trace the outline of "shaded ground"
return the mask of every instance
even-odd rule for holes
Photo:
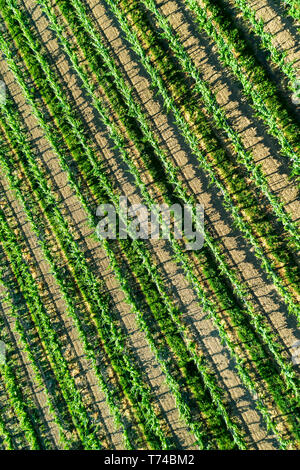
[[[272,329],[278,336],[287,357],[291,355],[291,347],[298,337],[296,322],[288,315],[286,307],[274,287],[263,272],[249,245],[238,230],[233,227],[231,218],[223,206],[222,198],[214,186],[209,186],[207,177],[187,147],[173,122],[172,117],[166,115],[160,98],[155,95],[148,77],[124,39],[119,27],[101,1],[88,0],[86,4],[96,27],[102,35],[128,84],[134,88],[134,95],[146,113],[161,146],[180,170],[180,177],[186,186],[205,207],[205,220],[209,230],[220,242],[229,264],[248,286],[251,299],[258,311],[264,312]],[[59,207],[72,228],[72,233],[97,278],[103,281],[112,298],[113,313],[126,337],[126,344],[133,354],[142,371],[144,380],[150,387],[157,412],[168,434],[172,435],[179,449],[195,449],[194,438],[180,417],[173,394],[143,332],[139,329],[135,315],[128,306],[102,246],[93,236],[93,229],[89,227],[84,209],[68,184],[68,179],[31,112],[4,61],[0,61],[0,71],[23,116],[38,154],[39,165],[46,170],[49,184],[60,200]],[[261,164],[271,188],[281,199],[294,220],[299,220],[300,210],[296,188],[289,178],[289,171],[284,157],[280,155],[278,145],[273,138],[267,135],[264,127],[242,95],[240,86],[219,63],[215,48],[209,39],[195,31],[191,18],[180,2],[171,0],[158,3],[162,12],[170,21],[199,70],[214,92],[230,123],[239,133],[246,148],[251,150],[256,162]],[[251,449],[277,449],[277,443],[267,430],[260,413],[256,409],[256,397],[249,394],[238,375],[228,350],[222,344],[215,326],[198,304],[196,294],[185,278],[181,269],[173,261],[168,242],[150,240],[147,245],[155,262],[159,265],[168,289],[182,313],[182,318],[207,358],[218,382],[224,390],[228,407],[247,435],[247,443]],[[104,396],[99,387],[91,365],[86,358],[75,326],[66,313],[66,307],[53,277],[23,212],[9,190],[5,202],[14,209],[31,258],[35,264],[38,278],[42,280],[47,308],[53,320],[60,322],[59,336],[65,346],[64,353],[87,408],[96,422],[101,424],[101,435],[108,449],[122,449],[122,434],[117,431]],[[116,189],[127,196],[131,204],[141,202],[141,197],[117,152],[109,141],[96,113],[49,26],[47,19],[33,0],[24,0],[23,4],[30,14],[33,24],[58,75],[62,86],[67,92],[73,105],[84,120],[96,153],[103,160]],[[266,8],[267,1],[252,4],[261,13],[272,33],[276,33],[276,40],[289,54],[289,58],[300,61],[299,48],[293,35],[270,8]],[[33,386],[30,391],[42,413],[54,446],[59,447],[56,427],[49,416],[42,390]],[[145,169],[137,150],[129,139],[128,149],[142,177],[153,197],[160,201],[161,197],[150,174]],[[119,384],[105,355],[102,350],[103,371],[119,391]],[[122,394],[122,413],[137,427],[129,404]],[[20,355],[20,361],[29,378],[32,371],[24,356]],[[231,146],[220,132],[216,131],[228,151],[234,156]],[[224,317],[228,328],[236,339],[228,318]],[[96,93],[105,100],[102,89],[97,88]],[[241,345],[241,354],[247,359],[246,349]],[[91,205],[95,210],[98,202],[91,199]],[[81,61],[87,65],[82,53],[78,51]],[[12,324],[11,331],[13,339],[17,340]],[[140,449],[147,445],[140,440]],[[197,273],[202,277],[200,264]],[[119,122],[112,109],[115,122]],[[207,291],[213,299],[215,293]],[[171,350],[168,357],[174,360]],[[75,39],[69,31],[73,44]]]

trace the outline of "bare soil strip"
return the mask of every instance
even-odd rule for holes
[[[191,191],[205,207],[205,217],[216,236],[223,244],[231,264],[238,268],[243,279],[249,282],[251,289],[258,289],[257,293],[253,292],[253,299],[259,303],[261,297],[264,303],[260,308],[266,309],[264,297],[276,296],[276,303],[279,302],[278,307],[271,302],[268,312],[279,309],[284,313],[284,308],[273,287],[260,272],[260,265],[252,254],[251,249],[242,239],[238,231],[233,229],[227,221],[229,217],[222,207],[220,196],[214,189],[208,186],[208,182],[200,169],[198,164],[184,144],[177,131],[166,116],[160,102],[155,98],[149,87],[150,83],[144,75],[142,70],[138,73],[139,67],[125,47],[119,37],[119,45],[115,51],[115,56],[119,61],[120,66],[125,72],[128,83],[132,85],[141,104],[155,124],[154,131],[159,135],[160,143],[168,152],[176,166],[180,167],[182,180],[186,183]],[[102,24],[106,24],[103,11],[98,15],[102,21],[98,28],[102,30]],[[112,26],[111,38],[116,37],[115,27]],[[293,320],[287,319],[289,325],[292,330],[294,326]],[[259,290],[261,286],[265,286],[265,291]],[[109,43],[114,44],[113,39]],[[282,318],[285,319],[285,313]]]
[[[227,213],[222,206],[222,199],[214,187],[209,187],[207,179],[164,110],[160,99],[154,96],[149,79],[124,41],[119,28],[103,5],[96,0],[89,0],[87,4],[95,24],[106,40],[128,84],[134,87],[135,96],[147,114],[161,145],[168,153],[175,164],[181,169],[180,176],[190,190],[205,207],[205,218],[209,228],[221,242],[230,265],[238,270],[240,277],[247,283],[255,306],[265,314],[281,341],[288,357],[297,338],[295,322],[288,316],[285,308],[274,288],[261,271],[259,263],[237,229],[233,228]],[[128,339],[128,343],[142,369],[145,380],[151,388],[157,407],[167,430],[182,449],[194,449],[193,436],[188,432],[180,418],[173,396],[165,382],[165,378],[127,303],[101,246],[94,238],[84,210],[68,184],[67,176],[61,169],[58,159],[51,150],[5,64],[2,60],[0,72],[4,74],[6,84],[17,102],[39,154],[39,163],[46,169],[50,183],[60,198],[60,208],[70,224],[74,236],[97,277],[104,280],[113,300],[113,311]],[[160,2],[160,7],[180,36],[182,42],[216,95],[231,124],[239,133],[246,147],[252,151],[255,161],[261,163],[272,189],[281,197],[294,220],[298,219],[300,210],[297,192],[289,180],[286,162],[279,154],[277,145],[271,137],[266,136],[263,125],[256,119],[253,112],[242,96],[240,89],[224,68],[219,64],[215,48],[207,39],[196,34],[189,16],[177,0]],[[272,449],[278,447],[273,438],[267,431],[255,406],[256,398],[249,395],[238,377],[226,348],[222,345],[216,329],[199,306],[195,295],[180,269],[172,260],[167,242],[150,240],[148,245],[154,260],[161,267],[168,290],[174,294],[174,300],[181,309],[184,321],[206,355],[219,383],[224,389],[230,410],[247,434],[250,449]],[[105,423],[106,448],[122,449],[122,435],[114,427],[113,420],[90,364],[85,358],[76,329],[68,316],[59,289],[44,260],[36,238],[26,223],[25,215],[8,190],[7,195],[18,214],[19,221],[37,266],[37,271],[49,292],[47,300],[52,306],[54,316],[62,322],[61,337],[66,347],[64,354],[73,371],[76,384],[83,394],[87,408],[96,422]],[[75,75],[49,27],[46,18],[34,0],[24,0],[25,5],[66,91],[76,105],[76,111],[83,117],[95,150],[101,155],[117,189],[128,196],[129,204],[141,202],[140,194],[109,141]],[[153,196],[160,202],[161,196],[155,191],[153,178],[145,171],[140,157],[132,142],[128,141],[128,148]],[[45,414],[45,421],[52,422],[44,406],[44,391],[36,389],[36,399]],[[51,422],[50,433],[57,446],[57,430]],[[124,400],[122,404],[123,412],[132,418],[128,403]],[[107,377],[114,377],[109,365],[105,363]],[[289,41],[291,50],[297,55],[296,46]],[[280,24],[276,22],[279,41]],[[29,377],[33,373],[27,363]],[[230,151],[230,144],[221,136]],[[97,201],[91,200],[96,211]],[[69,30],[71,42],[76,42]],[[141,442],[139,447],[144,449],[145,443]],[[258,3],[264,5],[266,1],[262,0]],[[83,64],[83,56],[78,52]],[[96,91],[103,97],[101,90]]]
[[[251,266],[252,262],[258,266],[249,248],[244,243],[241,248],[240,237],[237,238],[235,243],[232,234],[232,230],[224,223],[224,216],[217,216],[217,211],[213,216],[213,210],[206,206],[213,205],[210,201],[206,199],[205,208],[205,214],[209,213],[210,224],[214,220],[214,228],[219,236],[223,236],[228,252],[233,259],[232,264],[239,267],[243,278],[249,281],[251,289],[255,289],[252,300],[263,303],[259,306],[267,311],[276,330],[279,324],[279,328],[284,335],[284,339],[289,348],[295,341],[293,321],[288,320],[289,326],[286,325],[286,315],[281,313],[284,309],[283,305],[280,305],[280,300],[274,291],[273,286],[268,283],[260,273],[259,275],[259,269]],[[120,37],[118,37],[116,28],[112,25],[112,32],[109,37],[108,28],[109,21],[104,20],[105,16],[103,12],[99,15],[99,29],[103,29],[108,39],[108,43],[112,45],[118,43],[117,51],[114,48],[115,55],[126,74],[129,83],[135,85],[135,90],[143,105],[155,122],[155,130],[163,128],[160,133],[160,137],[164,132],[166,136],[162,143],[167,147],[173,136],[173,142],[172,153],[177,164],[183,171],[192,167],[190,155],[186,155],[181,160],[176,158],[177,154],[174,151],[176,141],[170,130],[170,126],[167,130],[167,119],[157,101],[153,105],[151,99],[151,92],[149,89],[149,83],[143,75],[137,73],[139,66],[133,60],[127,48],[122,43]],[[206,190],[199,190],[199,178],[194,178],[193,190],[194,194],[201,194],[201,200],[202,204]],[[187,182],[192,180],[191,175],[197,174],[197,169],[192,169],[189,175],[184,175]],[[183,156],[182,146],[177,144],[181,151],[181,156]],[[165,129],[161,124],[163,119],[165,123]],[[275,303],[271,298],[275,295],[276,299]],[[175,17],[175,11],[173,11],[171,17]],[[242,254],[242,250],[247,250],[246,254]],[[287,328],[284,333],[281,330]],[[97,14],[93,11],[95,18]]]
[[[218,103],[225,112],[230,125],[239,133],[246,149],[251,151],[256,162],[262,165],[262,169],[267,177],[270,187],[281,199],[285,204],[286,209],[294,220],[298,220],[300,209],[297,189],[288,178],[287,165],[287,159],[279,155],[279,148],[274,139],[266,134],[265,127],[255,116],[255,114],[243,96],[240,86],[224,66],[219,61],[216,51],[216,46],[203,34],[196,30],[190,16],[176,0],[162,2],[161,9],[179,35],[182,43],[200,71],[204,79],[210,86],[211,90],[215,93]],[[300,61],[300,51],[295,52]],[[232,148],[227,144],[227,149]]]
[[[91,366],[87,361],[81,345],[76,328],[66,311],[66,307],[61,295],[59,288],[50,272],[50,268],[48,264],[44,259],[35,235],[30,230],[27,222],[26,226],[27,230],[25,234],[38,267],[38,274],[48,286],[49,304],[55,299],[55,303],[52,307],[55,314],[56,318],[63,322],[62,335],[62,339],[66,346],[65,352],[66,358],[69,364],[73,364],[73,372],[75,381],[80,388],[86,388],[92,392],[91,398],[86,392],[85,394],[90,406],[94,407],[99,420],[108,427],[109,431],[108,435],[113,436],[117,439],[115,446],[120,443],[120,434],[115,432],[113,423],[103,394],[99,389],[97,380],[93,373]],[[28,128],[32,136],[33,141],[39,142],[39,147],[43,160],[49,169],[49,175],[56,175],[56,177],[61,183],[61,176],[59,167],[55,165],[55,158],[49,147],[49,146],[28,107],[23,101],[23,96],[19,94],[13,97],[20,99],[19,106],[23,113],[24,121]],[[83,220],[86,220],[86,216],[82,213],[80,205],[70,192],[69,188],[64,179],[62,185],[65,198],[67,202],[67,210]],[[20,223],[23,229],[26,217],[23,213],[23,219]],[[5,80],[7,85],[9,84],[8,77],[9,73],[8,71]],[[21,208],[17,213],[22,214]],[[73,221],[73,225],[76,225],[77,221]],[[10,77],[12,82],[14,78]],[[68,194],[65,193],[69,190]]]
[[[190,160],[188,154],[184,154],[184,152],[178,141],[178,136],[174,137],[174,132],[169,124],[167,119],[158,102],[153,100],[153,94],[149,89],[149,83],[146,78],[142,73],[138,74],[139,66],[133,60],[130,53],[125,47],[117,33],[117,30],[112,24],[109,28],[109,19],[105,20],[105,11],[98,12],[100,8],[97,4],[97,9],[93,10],[94,17],[99,19],[99,29],[103,30],[108,40],[109,44],[114,46],[115,57],[118,58],[120,65],[125,72],[129,83],[135,85],[135,90],[143,105],[147,110],[151,117],[157,118],[156,126],[155,130],[159,129],[160,133],[160,137],[164,135],[163,143],[166,147],[169,145],[177,165],[184,170],[188,167],[187,174],[190,167],[190,175],[184,176],[187,181],[192,180],[192,164],[187,164]],[[199,193],[199,179],[194,177],[194,192]],[[174,280],[174,273],[168,269],[166,278]],[[177,152],[181,159],[176,160]],[[153,251],[157,254],[157,248]],[[202,191],[200,196],[203,197]],[[204,199],[200,199],[202,203]],[[204,207],[207,208],[207,203]]]
[[[78,203],[70,192],[67,182],[67,177],[60,169],[57,161],[53,155],[46,160],[46,153],[42,153],[41,159],[47,166],[56,186],[64,201],[61,205],[64,209],[66,217],[68,217],[74,229],[74,234],[80,244],[83,239],[88,253],[93,253],[93,269],[99,273],[104,273],[105,280],[109,291],[112,294],[113,302],[127,334],[132,348],[135,354],[138,358],[141,364],[152,364],[148,369],[150,375],[147,378],[151,384],[151,389],[156,391],[156,398],[169,422],[172,421],[172,430],[174,429],[173,422],[175,420],[180,424],[178,414],[173,398],[164,382],[164,378],[162,374],[157,372],[158,366],[144,338],[144,335],[137,327],[135,319],[128,306],[124,301],[123,295],[108,264],[108,260],[99,246],[90,236],[91,231],[86,222],[86,216]],[[46,37],[47,31],[44,24],[38,22],[45,20],[36,9],[32,15],[41,31],[42,38],[46,43]],[[70,87],[66,62],[61,61],[58,65],[60,72],[64,77]],[[77,98],[80,96],[80,91],[76,87],[76,82],[70,89],[72,94]],[[77,99],[79,110],[81,105],[86,106],[84,102]],[[50,48],[50,54],[57,52],[57,43],[52,51]],[[192,437],[188,435],[188,446],[192,441]],[[180,439],[183,446],[185,444],[180,434]],[[183,425],[177,424],[181,434],[180,427]],[[101,141],[101,147],[106,147]],[[52,44],[49,40],[47,46]],[[175,418],[168,416],[173,414]],[[39,146],[41,149],[41,142]]]

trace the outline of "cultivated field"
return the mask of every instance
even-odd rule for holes
[[[300,449],[300,339],[299,202],[300,16],[299,0],[0,0],[0,169],[0,449],[189,449]],[[100,239],[95,230],[100,219],[95,212],[100,204],[118,205],[120,195],[128,197],[128,204],[204,205],[204,246],[198,250],[186,250],[186,239],[176,239],[172,230],[169,239]]]

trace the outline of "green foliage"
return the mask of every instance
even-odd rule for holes
[[[1,150],[0,160],[11,186],[20,200],[66,302],[68,313],[74,321],[86,354],[91,363],[118,427],[122,430],[126,448],[134,447],[118,407],[118,401],[105,379],[95,351],[89,343],[84,323],[76,311],[77,290],[89,307],[96,330],[108,358],[119,379],[120,387],[133,406],[139,423],[151,448],[172,449],[172,443],[165,433],[152,401],[151,393],[134,358],[128,350],[122,330],[118,328],[111,311],[110,297],[102,293],[103,289],[73,237],[69,225],[58,208],[54,195],[38,165],[25,130],[20,123],[20,118],[9,99],[2,109],[0,120],[6,138],[15,155],[7,158]],[[246,448],[244,436],[227,408],[222,391],[183,322],[180,313],[166,289],[160,273],[143,244],[137,241],[117,241],[126,256],[131,272],[136,277],[153,316],[164,335],[165,343],[173,352],[186,382],[196,397],[201,414],[207,421],[197,422],[177,376],[171,366],[168,351],[156,340],[151,325],[122,270],[112,245],[106,241],[102,242],[122,291],[162,370],[184,423],[195,436],[200,449],[212,448],[212,442],[206,437],[210,432],[220,448]],[[203,271],[210,287],[217,297],[217,302],[211,299],[210,290],[195,274],[191,260],[172,235],[170,241],[174,260],[181,265],[187,278],[197,294],[201,307],[211,317],[232,357],[241,380],[252,394],[258,391],[251,368],[239,354],[239,347],[232,340],[219,311],[220,306],[226,310],[238,336],[245,345],[256,368],[274,402],[282,412],[287,414],[297,441],[297,419],[291,414],[297,410],[299,385],[291,365],[283,358],[276,336],[248,299],[247,289],[227,262],[218,244],[206,229],[206,243],[203,256]],[[34,93],[27,84],[27,75],[17,64],[4,35],[0,32],[0,46],[12,71],[83,207],[88,215],[91,227],[95,229],[96,219],[82,188],[86,182],[99,203],[108,201],[117,206],[119,197],[106,173],[85,132],[82,120],[78,118],[42,48],[32,31],[27,17],[14,0],[1,1],[2,13],[27,68],[54,121],[49,121]],[[183,116],[182,108],[187,109],[204,136],[209,135],[209,126],[197,110],[196,103],[186,101],[185,86],[179,83],[177,73],[168,64],[157,44],[155,35],[141,27],[138,8],[129,12],[136,21],[133,29],[124,12],[138,2],[107,0],[108,4],[121,26],[132,49],[136,52],[163,100],[164,105],[212,183],[220,190],[225,204],[235,224],[254,247],[263,267],[293,314],[299,319],[300,310],[273,263],[262,248],[257,235],[262,233],[270,246],[276,250],[278,241],[266,220],[259,220],[256,226],[246,220],[243,210],[254,198],[239,174],[226,175],[226,182],[216,173],[215,164],[221,166],[225,155],[212,141],[205,141],[214,162],[199,150],[198,134],[192,131]],[[167,185],[183,203],[195,203],[178,177],[178,172],[165,152],[161,149],[142,109],[133,98],[133,90],[129,88],[79,0],[58,0],[58,5],[86,55],[87,63],[96,76],[128,134],[141,154],[143,162],[161,190]],[[86,449],[101,447],[60,349],[59,339],[51,327],[34,280],[24,261],[14,233],[0,211],[0,234],[6,255],[10,261],[18,286],[25,299],[62,391],[75,427]],[[192,0],[187,0],[199,23],[216,41],[222,58],[242,82],[244,89],[270,130],[279,139],[283,152],[290,157],[295,176],[299,168],[298,158],[290,138],[293,128],[277,101],[271,85],[263,82],[264,75],[242,51],[244,46],[234,31],[226,31],[230,24],[223,23],[224,38],[218,35],[215,24],[220,27],[223,18],[217,8],[210,7],[214,20]],[[255,185],[270,202],[275,215],[289,233],[291,242],[299,247],[299,236],[295,225],[276,196],[270,191],[266,178],[227,121],[215,98],[181,45],[179,39],[151,0],[142,1],[153,14],[184,72],[190,75],[217,127],[224,129],[232,142],[239,162],[255,180]],[[120,156],[127,166],[146,204],[150,207],[154,202],[127,148],[126,141],[118,127],[111,118],[109,109],[95,94],[95,86],[85,68],[80,65],[77,54],[48,0],[38,0],[52,27]],[[283,437],[265,402],[267,395],[260,390],[256,406],[283,449],[292,443]],[[70,276],[65,276],[47,242],[43,238],[45,223],[49,226],[70,269]],[[65,448],[69,447],[52,399],[48,397],[49,407],[59,427]],[[156,61],[158,70],[153,65],[134,29],[139,28]],[[32,446],[36,445],[22,408],[17,409]],[[22,169],[31,185],[27,195],[22,188],[18,168]],[[151,147],[160,165],[155,166],[147,154]],[[0,432],[5,437],[7,448],[11,445],[9,438],[0,420]],[[163,74],[167,69],[170,73],[168,77],[172,92],[165,86]],[[79,165],[80,177],[72,171],[72,161]],[[238,60],[232,50],[232,43],[241,53]],[[97,59],[102,61],[103,69],[97,70]],[[233,186],[240,196],[232,197]],[[223,283],[224,278],[230,283],[230,290]],[[283,395],[286,390],[290,395],[289,400]],[[213,434],[219,430],[223,431],[218,437]],[[231,289],[238,301],[232,298]]]
[[[269,133],[277,139],[282,149],[282,154],[290,158],[292,169],[292,173],[295,177],[299,177],[300,172],[299,159],[299,129],[297,125],[292,122],[287,112],[280,103],[276,94],[276,88],[268,79],[262,68],[256,63],[253,57],[246,53],[246,45],[241,52],[236,49],[236,38],[233,34],[234,29],[231,23],[224,21],[224,14],[216,5],[212,5],[210,0],[204,0],[205,8],[201,8],[196,0],[185,0],[186,5],[193,12],[199,28],[204,30],[215,42],[218,48],[218,53],[221,61],[230,68],[234,76],[238,79],[242,86],[245,94],[249,99],[258,116],[264,121],[268,129]],[[238,44],[243,44],[243,40],[239,38]]]

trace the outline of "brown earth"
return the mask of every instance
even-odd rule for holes
[[[187,148],[172,121],[165,113],[161,102],[150,88],[150,81],[124,41],[119,29],[102,4],[95,0],[88,0],[94,22],[110,49],[129,85],[134,87],[136,98],[146,113],[160,144],[180,171],[180,177],[186,186],[205,207],[205,219],[211,231],[220,242],[229,263],[248,286],[251,299],[258,310],[264,312],[271,326],[282,343],[288,357],[297,338],[296,326],[275,289],[260,268],[260,264],[238,230],[233,228],[230,217],[223,207],[221,196],[214,187],[208,186],[207,178]],[[104,281],[113,301],[114,314],[126,335],[128,345],[142,369],[145,380],[149,385],[162,421],[181,449],[194,449],[194,439],[180,418],[176,403],[158,363],[125,298],[102,247],[93,237],[93,229],[88,225],[87,216],[78,199],[68,184],[68,179],[55,156],[6,66],[2,60],[0,70],[21,111],[39,156],[39,163],[46,171],[49,183],[61,201],[59,207],[72,228],[72,232],[97,278]],[[248,103],[243,100],[239,87],[219,63],[214,45],[207,39],[196,34],[185,11],[177,1],[160,2],[161,9],[178,33],[182,42],[216,95],[231,124],[239,133],[246,147],[252,151],[255,161],[261,163],[271,188],[279,195],[294,220],[298,220],[300,212],[296,189],[288,178],[288,170],[284,158],[280,156],[276,142],[266,134],[264,127],[256,118]],[[249,448],[269,449],[276,448],[277,444],[268,432],[260,414],[255,407],[256,397],[249,394],[238,376],[228,350],[221,342],[216,328],[198,304],[196,295],[181,270],[172,259],[168,242],[150,240],[148,245],[154,261],[160,266],[167,287],[182,312],[182,318],[206,355],[219,383],[225,391],[228,407],[246,432]],[[66,346],[64,353],[88,409],[105,428],[105,441],[107,448],[122,449],[122,435],[115,428],[112,417],[91,366],[86,359],[74,324],[67,314],[65,305],[58,288],[34,236],[20,207],[17,208],[18,218],[39,275],[43,278],[44,292],[49,292],[47,302],[55,317],[62,322],[61,339]],[[68,93],[79,114],[83,117],[96,152],[104,162],[117,190],[127,195],[130,203],[141,202],[140,194],[94,115],[92,107],[62,50],[50,29],[47,20],[33,0],[24,0],[24,4],[29,12],[46,50],[54,63],[63,87]],[[128,140],[128,147],[145,183],[149,184],[149,189],[154,198],[161,200],[151,176],[145,170],[134,144]],[[280,35],[280,18],[272,28],[278,32],[276,39],[297,57],[295,42],[288,34]],[[51,423],[42,390],[35,389],[37,404],[44,410],[46,423]],[[57,430],[52,422],[49,432],[57,446]],[[114,376],[109,363],[102,357],[107,376]],[[129,405],[123,397],[122,411],[130,416]],[[17,207],[12,195],[8,192],[10,205]],[[30,365],[26,364],[29,376],[33,376]],[[263,7],[265,2],[260,2],[258,9]],[[103,98],[102,89],[96,91]],[[245,350],[241,348],[242,353],[247,357]],[[202,266],[198,266],[200,277]],[[224,141],[229,150],[231,145]]]

